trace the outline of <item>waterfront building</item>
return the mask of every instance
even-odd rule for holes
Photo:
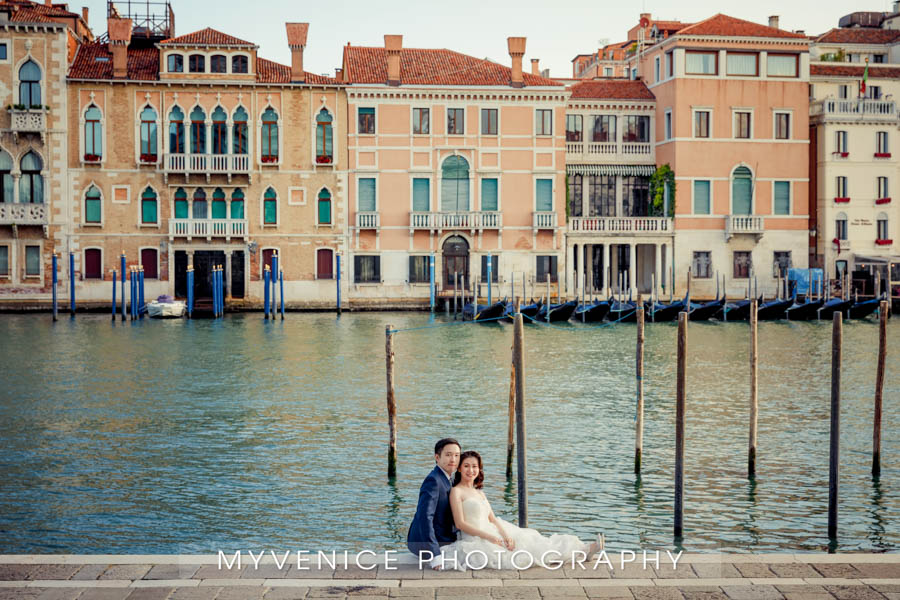
[[[346,102],[341,84],[335,78],[309,73],[302,67],[308,24],[290,22],[286,27],[293,64],[278,64],[258,56],[258,45],[209,28],[176,37],[171,7],[150,19],[111,12],[104,39],[80,46],[69,71],[67,97],[69,184],[65,191],[68,246],[76,255],[77,297],[88,302],[109,298],[111,273],[125,253],[128,265],[143,266],[148,299],[163,294],[185,297],[187,268],[195,271],[195,296],[200,304],[211,295],[211,267],[221,264],[225,270],[226,299],[231,306],[261,302],[263,270],[277,252],[288,301],[297,306],[334,306],[336,294],[335,270],[345,231],[345,183],[340,171],[346,168]]]
[[[68,248],[65,233],[67,218],[67,173],[65,156],[69,135],[67,116],[66,71],[71,57],[79,45],[93,39],[87,24],[87,9],[81,14],[70,12],[65,5],[18,0],[0,2],[0,82],[0,104],[6,107],[0,118],[0,263],[0,305],[29,304],[48,299],[51,293],[53,253],[64,255]],[[59,268],[63,272],[67,268],[64,261]]]
[[[532,74],[522,70],[526,38],[508,38],[511,67],[448,50],[405,48],[400,35],[386,35],[384,47],[345,46],[341,80],[348,85],[348,173],[350,298],[361,299],[417,299],[420,304],[429,297],[430,257],[435,256],[435,283],[439,294],[453,294],[458,274],[464,278],[466,288],[472,290],[472,282],[486,282],[490,260],[493,283],[502,285],[511,280],[545,283],[549,276],[556,293],[558,273],[564,273],[566,88],[562,83],[541,76],[534,61]],[[559,289],[566,294],[564,280]]]

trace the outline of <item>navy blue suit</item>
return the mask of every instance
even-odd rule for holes
[[[422,551],[428,551],[435,557],[440,554],[440,546],[455,542],[457,537],[449,500],[451,485],[446,474],[436,465],[423,482],[420,491],[416,512],[408,533],[407,544],[410,551],[418,556]]]

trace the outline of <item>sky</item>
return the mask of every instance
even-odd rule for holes
[[[310,28],[304,58],[306,71],[333,76],[335,67],[340,67],[343,45],[382,46],[384,34],[402,34],[404,47],[445,48],[509,65],[506,37],[527,36],[525,67],[530,69],[530,58],[539,58],[541,69],[550,68],[552,77],[571,77],[571,61],[574,55],[596,51],[602,42],[625,41],[627,30],[637,23],[640,12],[650,12],[655,19],[695,22],[721,12],[734,17],[765,24],[770,15],[779,15],[781,28],[817,34],[836,26],[840,17],[854,11],[889,11],[892,0],[867,0],[862,4],[832,0],[756,0],[750,3],[745,0],[634,0],[630,1],[588,0],[456,0],[452,2],[433,0],[256,0],[170,0],[175,14],[177,36],[210,27],[260,45],[259,56],[290,65],[290,54],[286,39],[284,22],[309,22]],[[106,0],[68,0],[70,9],[90,8],[90,25],[97,35],[106,31]],[[123,8],[129,0],[116,1]],[[141,0],[131,0],[133,6],[142,4]]]

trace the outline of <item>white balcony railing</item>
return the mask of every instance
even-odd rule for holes
[[[557,226],[557,213],[550,211],[533,212],[533,229],[555,229]]]
[[[572,142],[566,141],[566,153],[569,154],[579,155],[583,154],[584,150],[584,142]]]
[[[650,143],[623,143],[623,154],[628,155],[649,155],[652,151]]]
[[[756,235],[758,240],[764,232],[764,218],[760,216],[746,215],[730,215],[726,217],[726,241],[736,234],[749,234]]]
[[[165,154],[164,168],[167,173],[202,174],[224,174],[228,175],[250,173],[250,157],[246,154]]]
[[[810,105],[810,116],[816,116],[820,115],[827,116],[843,116],[856,115],[864,118],[868,117],[880,119],[888,118],[892,119],[897,117],[897,106],[895,101],[867,99],[828,99],[814,102]]]
[[[844,240],[839,240],[839,251],[843,252],[844,251],[848,251],[851,249],[850,245],[850,241],[846,239],[842,239]]]
[[[569,219],[569,232],[592,233],[619,235],[648,235],[669,234],[673,232],[672,219],[663,217],[574,217]]]
[[[618,144],[614,142],[592,142],[588,144],[588,155],[614,155],[618,153]]]
[[[10,130],[16,135],[24,133],[38,133],[42,135],[46,130],[46,111],[42,108],[34,109],[9,109],[11,123]]]
[[[48,225],[48,213],[46,204],[16,203],[0,203],[0,225]]]
[[[356,212],[356,225],[357,229],[380,229],[380,220],[379,213],[375,211],[368,211],[364,212]]]
[[[454,229],[483,230],[498,230],[502,228],[502,216],[500,212],[486,211],[460,211],[456,212],[410,212],[410,227],[415,230],[450,230]]]
[[[248,233],[247,220],[243,219],[169,219],[169,233],[170,241],[177,237],[183,237],[190,241],[193,237],[204,238],[210,240],[214,237],[224,237],[227,241],[233,237],[248,240]]]

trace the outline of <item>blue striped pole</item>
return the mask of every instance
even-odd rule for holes
[[[284,320],[285,307],[284,306],[284,288],[283,271],[279,272],[280,296],[280,304],[281,320]]]
[[[492,303],[492,257],[489,252],[487,259],[487,273],[488,293],[488,297],[487,304],[489,307]]]
[[[52,259],[52,309],[53,321],[58,321],[58,258],[56,253],[54,252]]]
[[[144,317],[145,307],[144,270],[142,265],[139,271],[139,303],[138,307],[139,313],[139,318],[141,319]]]
[[[270,294],[269,284],[270,272],[267,264],[264,269],[264,319],[268,321],[269,315],[269,292]]]
[[[194,285],[194,276],[193,267],[188,267],[187,272],[187,306],[188,318],[192,318],[193,305]]]
[[[215,316],[217,319],[220,315],[220,273],[217,265],[214,269],[214,308]]]
[[[75,310],[76,306],[75,301],[75,276],[74,257],[74,253],[70,252],[69,255],[69,268],[70,290],[70,312],[71,318],[75,318]]]
[[[121,293],[122,301],[121,320],[124,321],[126,320],[126,283],[127,276],[126,267],[126,256],[124,251],[121,256],[121,262],[120,260],[122,280],[121,281]]]
[[[278,279],[279,267],[279,263],[277,251],[273,251],[271,273],[271,282],[272,286],[271,295],[271,317],[274,321],[277,307],[276,302],[276,287]]]
[[[129,296],[130,300],[129,307],[129,319],[134,320],[135,289],[134,284],[134,266],[129,267]]]
[[[336,258],[336,281],[337,303],[337,313],[339,317],[342,311],[341,300],[341,255],[337,253]]]
[[[429,258],[429,270],[430,292],[430,307],[432,313],[435,309],[435,260],[434,254],[431,254]]]
[[[117,280],[117,273],[114,268],[112,271],[112,321],[115,322],[117,314],[116,292]]]
[[[224,266],[220,265],[219,268],[219,289],[220,311],[220,316],[224,318],[225,297]]]

